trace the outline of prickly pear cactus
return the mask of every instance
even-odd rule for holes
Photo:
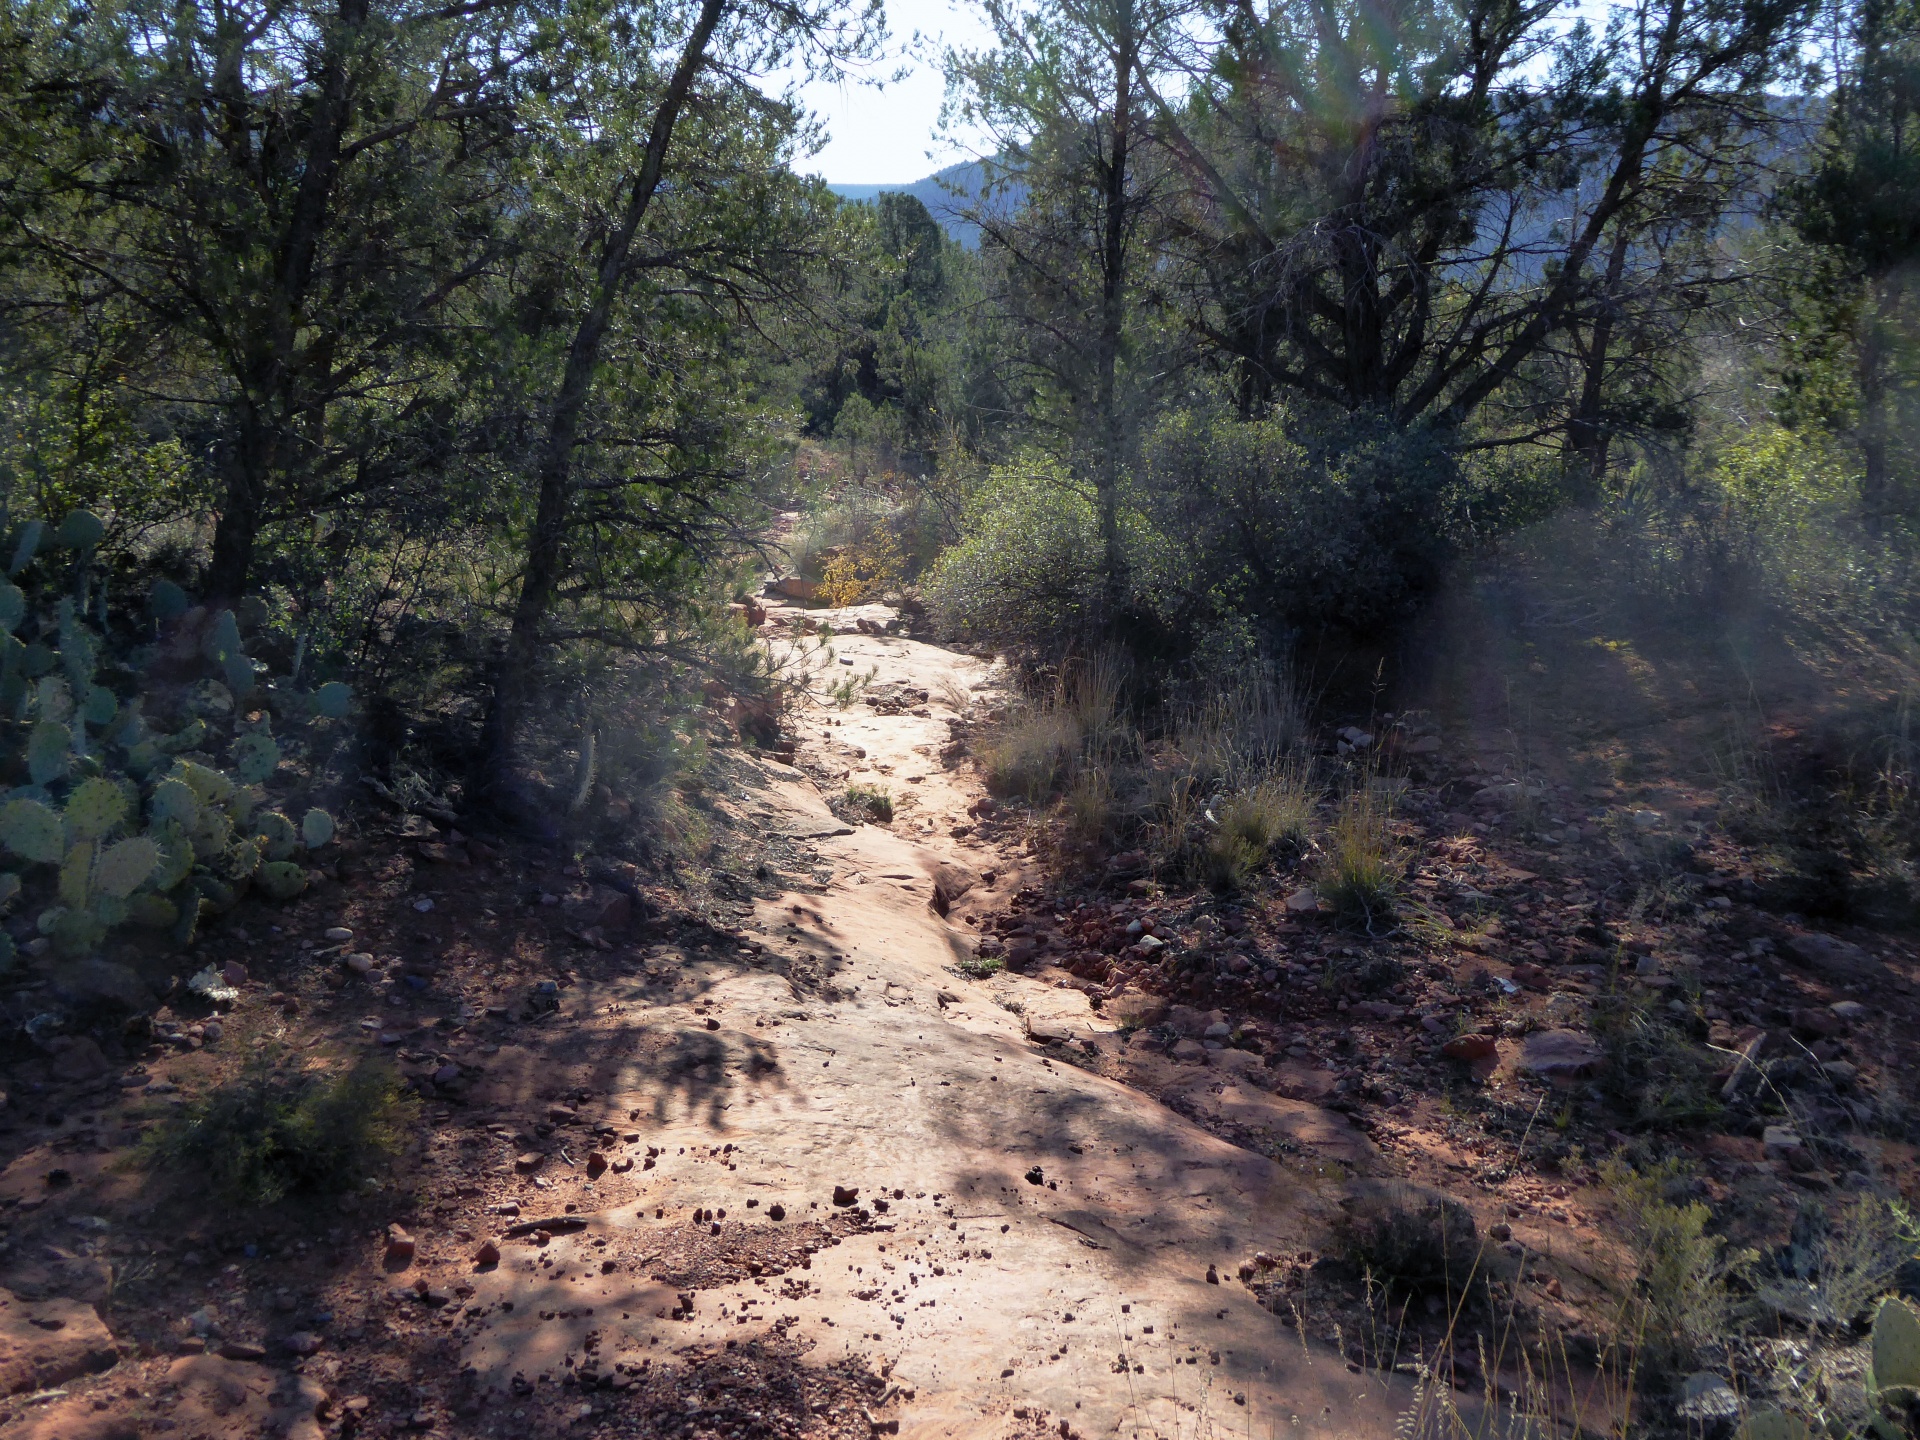
[[[0,773],[0,846],[11,868],[0,869],[0,911],[21,910],[60,955],[83,956],[122,924],[167,932],[178,944],[192,940],[202,916],[225,911],[250,889],[287,900],[305,891],[304,852],[331,842],[335,826],[323,810],[309,810],[296,825],[267,792],[283,772],[281,761],[312,739],[335,743],[317,717],[345,718],[353,693],[338,681],[311,692],[261,685],[263,667],[244,650],[241,617],[231,610],[196,612],[187,593],[169,580],[154,583],[131,635],[115,630],[108,592],[112,579],[94,566],[107,529],[97,515],[75,511],[50,526],[31,520],[12,531],[10,581],[0,580]],[[153,720],[123,683],[158,654],[190,670]],[[175,640],[191,635],[198,650],[139,650],[199,614],[205,625],[172,633]],[[267,624],[271,612],[257,602],[245,616],[249,627]],[[12,941],[0,931],[0,972],[12,959]],[[292,727],[286,739],[273,735],[272,719]]]
[[[191,601],[185,590],[170,580],[162,578],[155,581],[150,589],[147,605],[147,613],[155,622],[162,623],[173,620],[186,613],[191,606]]]
[[[128,808],[126,797],[118,785],[102,776],[84,781],[74,788],[67,801],[65,812],[66,822],[76,837],[86,840],[100,840],[125,823]]]
[[[256,818],[256,826],[262,845],[263,853],[269,861],[286,861],[301,843],[299,833],[287,817],[277,812],[269,811]]]
[[[310,809],[304,817],[301,828],[302,839],[309,850],[320,849],[332,840],[336,829],[333,817],[324,810]]]
[[[208,808],[224,805],[233,797],[236,787],[233,780],[217,771],[195,761],[181,760],[174,766],[173,777],[185,783],[201,807]]]
[[[55,533],[56,543],[66,548],[76,550],[89,550],[97,546],[105,536],[105,524],[98,515],[86,510],[74,510],[64,517]]]
[[[1872,1330],[1872,1353],[1870,1377],[1873,1388],[1882,1392],[1920,1393],[1920,1318],[1899,1296],[1887,1296],[1874,1315]]]
[[[71,909],[85,909],[91,899],[92,868],[95,847],[92,842],[82,841],[71,847],[61,866],[57,891],[61,904]]]
[[[31,520],[22,526],[9,567],[9,575],[16,575],[26,568],[36,556],[45,534],[45,524],[38,520]]]
[[[179,910],[176,904],[161,894],[149,891],[133,895],[128,902],[128,922],[142,928],[153,930],[167,930],[179,921]]]
[[[73,737],[67,726],[56,720],[46,719],[35,724],[28,741],[26,757],[29,775],[35,785],[49,785],[64,779],[69,771]]]
[[[269,861],[260,866],[255,880],[263,891],[274,899],[289,900],[303,892],[307,885],[306,873],[302,867],[290,861]]]
[[[182,779],[170,776],[156,785],[149,799],[149,814],[156,824],[170,822],[188,828],[197,821],[201,805],[192,788]]]
[[[317,713],[331,719],[343,719],[349,714],[352,702],[352,689],[342,682],[334,681],[321,685],[314,695],[314,706]]]
[[[60,816],[43,802],[28,798],[17,798],[0,807],[0,843],[15,855],[32,862],[57,863],[64,855],[64,832]]]
[[[1755,1413],[1744,1423],[1736,1436],[1736,1440],[1812,1440],[1812,1433],[1803,1422],[1777,1409],[1769,1408]]]
[[[232,762],[236,774],[243,783],[250,785],[260,784],[270,779],[282,758],[280,750],[271,735],[256,732],[242,736],[233,743]]]
[[[96,891],[110,898],[124,901],[151,878],[161,862],[161,847],[152,839],[141,836],[123,839],[106,848],[95,861],[93,884]]]

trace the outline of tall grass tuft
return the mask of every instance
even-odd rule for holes
[[[1393,919],[1401,881],[1400,869],[1392,854],[1392,837],[1385,800],[1372,789],[1355,790],[1343,802],[1325,841],[1320,876],[1320,892],[1343,922],[1361,926],[1370,933]]]

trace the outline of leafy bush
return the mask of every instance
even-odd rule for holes
[[[886,593],[899,587],[903,579],[903,565],[897,540],[885,526],[874,526],[864,538],[849,545],[827,562],[823,569],[819,597],[824,604],[835,607],[852,605],[880,599]]]
[[[358,1187],[399,1152],[416,1103],[389,1070],[367,1062],[337,1076],[287,1071],[258,1060],[241,1075],[198,1098],[181,1115],[155,1131],[148,1144],[150,1156],[160,1168],[190,1178],[227,1203],[244,1206],[271,1204],[289,1195],[339,1193]]]
[[[1249,423],[1205,412],[1189,411],[1170,416],[1148,439],[1145,463],[1157,533],[1173,536],[1185,556],[1180,572],[1204,584],[1207,608],[1250,615],[1271,629],[1364,631],[1401,618],[1436,583],[1446,562],[1469,533],[1468,485],[1439,436],[1362,418],[1317,432],[1284,416]]]
[[[1056,461],[1029,456],[994,470],[972,498],[961,526],[962,539],[940,555],[922,586],[928,609],[944,634],[973,643],[1060,655],[1093,630],[1100,603],[1102,549],[1096,512],[1088,493]]]

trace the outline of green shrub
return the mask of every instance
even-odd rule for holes
[[[1468,536],[1471,488],[1439,436],[1362,417],[1317,431],[1283,416],[1252,423],[1206,412],[1186,410],[1165,420],[1148,439],[1145,462],[1155,533],[1177,537],[1184,554],[1179,570],[1197,601],[1203,584],[1208,608],[1252,615],[1273,628],[1369,630],[1404,617],[1437,582],[1446,563]]]
[[[1686,1177],[1678,1162],[1667,1162],[1639,1171],[1619,1159],[1609,1159],[1599,1166],[1602,1183],[1610,1190],[1624,1234],[1638,1258],[1635,1291],[1638,1312],[1632,1324],[1636,1346],[1657,1364],[1676,1370],[1686,1367],[1702,1347],[1723,1338],[1729,1314],[1728,1279],[1742,1259],[1725,1256],[1723,1239],[1708,1233],[1713,1214],[1704,1203],[1685,1198]]]
[[[237,1078],[208,1091],[151,1136],[147,1152],[159,1168],[205,1188],[229,1205],[268,1205],[290,1195],[339,1193],[354,1189],[379,1172],[401,1149],[417,1102],[386,1068],[366,1062],[338,1076],[288,1071],[258,1060]]]
[[[1063,654],[1096,628],[1102,596],[1102,548],[1097,517],[1086,487],[1076,484],[1064,467],[1043,457],[1029,456],[994,470],[972,498],[960,528],[963,538],[939,556],[921,587],[928,609],[942,632],[958,640],[1000,648],[1031,649],[1048,654]]]

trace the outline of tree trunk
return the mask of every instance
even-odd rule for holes
[[[276,472],[290,461],[281,435],[295,423],[299,403],[295,356],[333,193],[340,171],[343,140],[353,112],[350,57],[369,18],[369,0],[340,0],[319,74],[319,97],[309,126],[300,184],[275,248],[273,284],[241,384],[241,412],[205,584],[209,600],[231,604],[243,594],[251,577],[255,550]],[[242,149],[254,142],[250,130],[231,138]]]
[[[564,573],[566,541],[573,499],[572,461],[585,408],[590,398],[613,308],[626,282],[632,242],[659,186],[673,132],[728,0],[705,0],[654,117],[641,169],[634,178],[623,221],[603,245],[591,302],[577,324],[536,466],[537,504],[518,596],[505,649],[497,661],[483,744],[484,784],[495,785],[506,773],[537,678],[546,621]]]
[[[1566,442],[1567,467],[1575,504],[1588,508],[1597,503],[1608,462],[1611,435],[1604,416],[1604,385],[1617,309],[1617,296],[1629,246],[1630,228],[1623,220],[1616,232],[1609,257],[1600,308],[1593,325],[1584,365],[1581,392],[1569,421]]]
[[[1105,602],[1108,624],[1117,618],[1126,592],[1126,561],[1118,524],[1118,496],[1123,433],[1117,391],[1117,371],[1123,336],[1126,296],[1128,180],[1133,102],[1131,89],[1138,45],[1131,0],[1120,0],[1115,13],[1110,159],[1105,178],[1102,248],[1102,294],[1096,403],[1100,433],[1100,452],[1096,480],[1105,583]]]

